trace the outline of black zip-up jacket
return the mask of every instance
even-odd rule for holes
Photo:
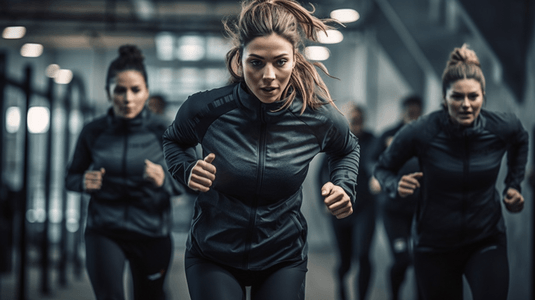
[[[307,225],[300,209],[302,201],[302,184],[307,174],[309,164],[316,154],[323,151],[329,155],[331,166],[331,181],[335,184],[341,186],[354,202],[359,160],[359,145],[356,137],[350,133],[347,120],[331,105],[325,105],[317,110],[306,109],[300,116],[301,101],[297,98],[289,108],[274,112],[282,104],[278,103],[265,104],[246,92],[239,83],[229,86],[192,95],[181,107],[173,123],[164,134],[164,153],[171,175],[185,185],[197,158],[195,154],[195,146],[201,143],[203,156],[215,153],[216,179],[208,192],[200,193],[196,199],[192,224],[186,247],[195,254],[222,264],[246,270],[263,270],[278,263],[300,261],[306,258]]]
[[[66,175],[65,184],[68,190],[79,192],[83,192],[83,178],[85,171],[105,169],[102,187],[99,191],[92,192],[88,210],[87,228],[108,235],[119,236],[123,238],[134,237],[163,237],[170,234],[171,219],[170,208],[170,197],[179,193],[180,188],[167,171],[162,149],[162,135],[168,124],[145,108],[139,115],[132,119],[116,118],[111,107],[107,114],[96,119],[85,125],[80,134]],[[162,187],[158,187],[144,179],[145,159],[161,165],[167,174]]]
[[[528,151],[528,134],[514,114],[493,112],[482,110],[472,126],[465,128],[453,125],[446,110],[441,110],[425,116],[405,126],[396,134],[392,143],[380,157],[374,174],[392,198],[397,192],[397,185],[402,175],[396,175],[401,166],[413,156],[417,156],[423,176],[420,180],[420,197],[417,207],[414,231],[416,245],[422,250],[431,250],[451,249],[468,244],[505,231],[501,205],[502,196],[497,191],[496,184],[503,156],[507,151],[507,175],[505,179],[504,193],[511,187],[521,192],[521,182],[524,177]]]

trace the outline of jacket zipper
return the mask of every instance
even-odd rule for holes
[[[465,132],[463,132],[464,146],[463,172],[462,192],[461,203],[461,229],[460,236],[462,243],[466,237],[466,217],[467,201],[470,200],[466,198],[466,194],[468,186],[468,182],[470,169],[469,170],[470,158],[470,153],[469,140]]]
[[[128,142],[128,131],[125,127],[124,138],[123,154],[122,165],[122,171],[123,183],[126,184],[127,180],[127,173],[126,168],[127,162]],[[124,222],[126,223],[128,219],[128,205],[125,205],[124,216]],[[126,194],[124,190],[122,195]]]
[[[252,210],[249,219],[249,224],[247,236],[245,241],[245,245],[246,249],[244,257],[244,264],[248,270],[249,268],[249,259],[252,239],[256,225],[256,217],[258,205],[258,198],[260,194],[262,185],[264,169],[265,162],[266,134],[266,129],[267,127],[265,117],[265,108],[262,104],[259,113],[261,122],[260,127],[260,131],[258,161],[257,177],[256,192],[253,198],[252,206]]]

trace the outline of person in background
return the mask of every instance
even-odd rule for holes
[[[144,106],[149,96],[146,72],[141,51],[134,45],[124,45],[119,48],[119,56],[109,65],[106,81],[106,90],[111,106],[105,115],[99,117],[84,126],[80,134],[66,174],[65,185],[68,190],[87,193],[91,196],[89,202],[87,224],[85,232],[86,266],[96,299],[124,299],[123,278],[125,262],[129,262],[133,281],[134,299],[164,299],[164,281],[169,270],[173,249],[171,235],[171,212],[170,197],[177,192],[176,184],[167,171],[162,150],[162,135],[168,125]]]
[[[234,45],[227,55],[227,67],[231,75],[231,85],[191,95],[180,108],[174,121],[164,134],[164,152],[170,172],[174,178],[200,193],[195,202],[193,218],[185,253],[186,276],[191,300],[245,299],[246,287],[250,286],[251,300],[292,300],[305,299],[305,281],[307,269],[307,223],[301,211],[302,188],[310,163],[318,153],[323,152],[329,157],[330,179],[321,189],[325,204],[331,213],[340,219],[352,215],[359,161],[359,146],[357,138],[350,132],[347,120],[334,104],[325,85],[313,63],[309,62],[302,53],[304,43],[309,40],[316,41],[318,32],[326,30],[330,27],[294,0],[255,0],[242,2],[242,8],[236,23],[225,23],[227,32],[233,39]],[[203,158],[197,158],[195,148],[200,143]]]
[[[147,107],[155,114],[164,116],[167,105],[167,102],[164,97],[165,96],[157,94],[155,95],[151,95],[148,100],[147,103]]]
[[[372,175],[373,166],[369,157],[376,138],[371,132],[365,129],[365,113],[363,108],[351,102],[348,115],[351,131],[359,140],[361,155],[359,171],[357,182],[357,191],[358,199],[353,208],[353,214],[341,220],[334,217],[331,218],[338,254],[338,263],[336,269],[337,298],[343,300],[349,299],[345,282],[354,260],[358,266],[358,275],[354,284],[354,289],[359,299],[363,300],[367,297],[372,276],[372,264],[370,258],[370,250],[375,230],[376,218],[376,203],[375,196],[370,190],[369,182]],[[325,156],[321,161],[318,179],[320,186],[329,181],[329,171],[328,160]]]
[[[507,299],[509,282],[506,233],[502,209],[502,203],[509,212],[516,213],[522,211],[525,202],[521,192],[521,183],[524,178],[529,145],[528,134],[517,117],[510,113],[489,111],[483,108],[486,99],[485,80],[477,55],[465,45],[452,51],[442,76],[443,109],[433,112],[403,127],[395,136],[391,144],[380,157],[375,169],[375,175],[384,190],[393,197],[397,194],[403,198],[413,194],[416,190],[420,191],[415,218],[414,243],[414,264],[418,285],[423,299],[463,299],[463,276],[467,279],[474,300],[491,299]],[[495,187],[504,154],[507,155],[507,174],[503,192],[499,193]],[[406,161],[414,156],[418,158],[420,171],[399,175],[399,171]]]
[[[408,268],[412,265],[412,250],[411,229],[415,207],[418,197],[418,191],[400,201],[400,197],[397,194],[392,197],[385,193],[379,193],[382,189],[376,178],[372,177],[370,181],[370,188],[373,193],[379,194],[381,213],[380,213],[388,240],[393,260],[392,264],[389,269],[388,277],[390,298],[392,300],[399,300],[401,287],[405,279]],[[411,95],[404,98],[401,103],[401,119],[397,124],[383,132],[373,148],[371,156],[373,161],[377,161],[378,158],[391,143],[396,133],[404,126],[416,120],[422,115],[423,107],[423,102],[419,95]],[[419,171],[418,161],[415,156],[407,161],[399,171],[400,174],[405,174]],[[418,296],[418,290],[416,287],[415,292]]]

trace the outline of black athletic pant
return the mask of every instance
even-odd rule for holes
[[[383,222],[386,234],[387,235],[392,255],[393,261],[389,271],[390,289],[390,300],[396,300],[400,299],[400,292],[401,286],[405,278],[408,267],[413,264],[413,260],[411,234],[411,228],[413,216],[412,212],[402,211],[398,211],[391,209],[383,209],[382,214]],[[415,288],[415,294],[419,293],[418,292],[417,288]],[[395,201],[390,199],[389,199],[386,201]],[[417,299],[422,298],[417,295]]]
[[[507,255],[507,247],[505,233],[455,250],[445,252],[428,252],[415,249],[415,268],[417,280],[424,299],[429,300],[463,300],[463,273],[466,278],[471,290],[473,300],[507,300],[509,281],[509,269]]]
[[[251,300],[304,300],[305,288],[305,281],[307,269],[307,260],[301,262],[288,264],[282,264],[263,271],[249,271],[241,270],[215,263],[205,259],[197,257],[186,250],[185,259],[186,277],[191,300],[246,300],[246,286],[251,286]]]
[[[173,249],[171,237],[157,238],[150,238],[139,240],[129,240],[113,239],[89,230],[85,234],[86,260],[86,268],[97,300],[125,300],[123,278],[126,259],[129,261],[132,276],[134,291],[134,300],[144,300],[148,299],[161,300],[165,299],[164,288],[164,283],[170,264]]]
[[[372,272],[372,264],[370,258],[370,250],[373,237],[375,231],[376,217],[376,207],[373,202],[345,219],[337,219],[332,216],[332,221],[338,253],[337,278],[337,292],[340,300],[345,300],[349,298],[344,284],[347,275],[351,268],[353,262],[358,262],[358,275],[354,284],[355,291],[358,295],[358,299],[365,300],[368,293]]]

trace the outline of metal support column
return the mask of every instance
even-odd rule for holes
[[[45,190],[45,208],[44,206],[45,213],[45,217],[43,225],[43,234],[41,242],[41,293],[44,295],[49,295],[51,291],[50,288],[50,278],[49,274],[50,264],[50,256],[49,252],[50,248],[49,231],[50,228],[49,223],[49,214],[51,197],[50,196],[51,192],[52,162],[53,152],[52,141],[53,131],[52,121],[54,118],[54,78],[49,78],[48,84],[47,97],[49,104],[50,115],[49,116],[49,126],[47,134],[47,146],[45,172],[45,184],[44,182]]]
[[[29,164],[29,129],[27,119],[32,93],[31,88],[32,70],[30,66],[25,67],[25,75],[24,90],[26,98],[25,108],[21,110],[21,128],[24,128],[24,154],[23,175],[23,179],[20,202],[19,211],[20,230],[19,233],[19,265],[18,288],[18,300],[26,300],[26,287],[27,275],[26,271],[27,259],[27,247],[26,224],[26,215],[28,199],[28,184],[29,178],[28,174]]]

